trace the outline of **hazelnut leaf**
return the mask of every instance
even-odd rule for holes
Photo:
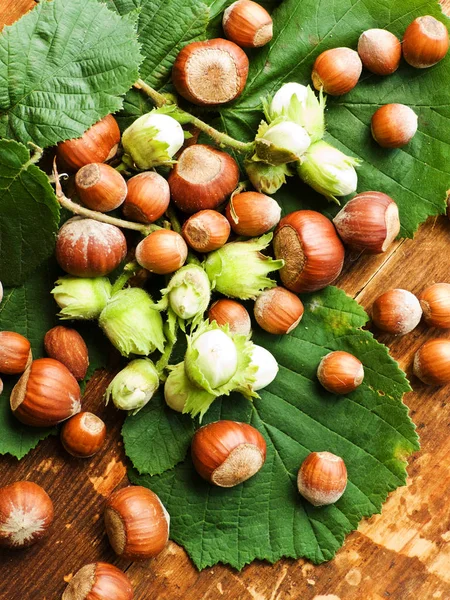
[[[365,72],[356,87],[349,93],[339,97],[327,96],[325,140],[346,154],[363,160],[358,172],[358,191],[379,190],[391,196],[399,206],[402,237],[412,237],[418,226],[430,216],[444,213],[450,172],[450,163],[447,159],[450,110],[447,91],[450,84],[450,53],[441,62],[429,69],[414,69],[402,60],[398,71],[387,77],[381,77]],[[398,0],[384,4],[374,0],[327,3],[314,0],[285,0],[272,14],[274,22],[274,34],[272,42],[253,53],[246,87],[242,94],[231,106],[220,109],[222,129],[235,138],[245,141],[252,139],[263,116],[261,97],[274,94],[285,82],[296,82],[306,85],[311,83],[311,72],[315,60],[320,53],[334,47],[356,48],[360,33],[371,28],[387,29],[401,39],[406,28],[416,17],[428,14],[440,20],[450,29],[450,23],[436,0]],[[387,103],[401,103],[411,107],[418,116],[418,132],[409,144],[398,150],[383,149],[373,140],[370,130],[371,117],[378,108]],[[302,208],[320,210],[332,218],[340,208],[331,204],[294,176],[275,196],[285,213]]]
[[[5,27],[0,35],[0,80],[2,84],[0,94],[0,136],[13,138],[23,142],[31,141],[43,147],[50,146],[62,140],[79,137],[92,125],[108,114],[120,110],[122,106],[122,96],[138,78],[138,69],[141,59],[133,18],[122,18],[102,4],[94,0],[54,0],[39,3],[35,8],[11,26]]]
[[[236,488],[223,489],[204,482],[195,471],[190,458],[169,471],[153,477],[130,471],[131,482],[149,487],[158,494],[171,515],[171,537],[178,543],[182,544],[199,569],[221,562],[239,568],[257,558],[274,562],[283,557],[304,557],[316,563],[330,560],[361,519],[379,512],[389,492],[406,483],[406,457],[418,448],[418,438],[401,397],[411,389],[405,376],[386,348],[375,340],[370,332],[361,329],[369,319],[362,308],[342,291],[330,287],[318,293],[301,296],[306,310],[301,323],[291,334],[276,337],[260,331],[254,331],[253,340],[269,350],[278,361],[280,368],[277,378],[251,403],[237,394],[214,401],[203,422],[228,419],[249,423],[260,431],[267,443],[267,459],[259,473]],[[296,479],[299,467],[310,451],[331,451],[343,458],[347,466],[349,483],[346,491],[335,505],[315,508],[298,494]],[[333,350],[345,350],[357,356],[365,367],[365,379],[361,386],[349,395],[337,397],[324,390],[317,381],[316,370],[322,357]],[[148,445],[148,453],[158,452],[157,446]]]
[[[0,279],[5,286],[16,286],[24,282],[34,269],[52,254],[58,229],[60,210],[55,194],[46,174],[39,169],[32,161],[29,150],[23,145],[11,140],[0,140]]]

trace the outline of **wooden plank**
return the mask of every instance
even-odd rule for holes
[[[415,390],[405,398],[421,436],[422,451],[413,457],[409,466],[409,485],[392,493],[381,514],[363,522],[356,533],[351,535],[333,561],[316,567],[305,561],[281,560],[274,566],[257,561],[239,573],[226,567],[218,566],[199,573],[193,566],[183,549],[173,543],[156,559],[138,564],[117,560],[107,542],[101,518],[105,497],[117,486],[125,481],[126,461],[120,441],[120,418],[114,408],[104,408],[102,396],[111,375],[101,371],[90,381],[83,400],[85,408],[93,410],[105,419],[108,427],[107,444],[99,455],[86,461],[72,459],[62,450],[57,437],[47,440],[20,462],[8,457],[0,458],[0,486],[22,478],[34,480],[47,489],[55,502],[56,518],[50,536],[39,545],[21,552],[0,552],[0,600],[54,600],[60,597],[67,579],[83,564],[96,560],[111,561],[127,571],[136,589],[135,600],[289,600],[386,600],[450,600],[450,507],[447,500],[450,494],[450,440],[448,434],[450,407],[446,405],[447,389],[429,388],[412,379]],[[377,295],[390,287],[405,287],[416,293],[434,281],[450,281],[447,260],[450,229],[448,220],[432,219],[420,229],[416,239],[398,242],[386,255],[375,257],[348,256],[339,284],[368,310]],[[411,335],[396,339],[379,335],[380,340],[390,345],[392,353],[409,375],[412,356],[422,342],[438,333],[420,326]],[[0,0],[0,23],[10,23],[35,5],[32,0]],[[445,0],[444,6],[450,10],[450,0]]]

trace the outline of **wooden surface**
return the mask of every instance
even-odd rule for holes
[[[136,591],[135,600],[407,600],[450,600],[450,404],[446,403],[449,388],[433,388],[422,385],[411,374],[411,360],[416,349],[427,339],[441,334],[420,325],[413,333],[398,339],[383,335],[379,339],[390,346],[391,352],[410,377],[415,391],[404,397],[421,437],[422,450],[410,459],[408,485],[391,494],[381,514],[361,523],[357,531],[348,537],[344,546],[334,560],[317,567],[305,561],[282,560],[273,566],[257,561],[239,573],[221,565],[198,573],[182,549],[172,542],[157,559],[140,564],[117,560],[107,542],[101,517],[105,498],[114,488],[125,481],[126,463],[120,439],[120,424],[116,411],[103,407],[102,396],[110,376],[103,372],[97,374],[88,385],[84,399],[85,408],[93,410],[105,419],[108,427],[107,443],[102,453],[86,462],[70,458],[61,448],[57,438],[46,440],[20,462],[10,457],[0,458],[0,486],[19,479],[30,479],[44,486],[54,500],[56,518],[49,537],[42,544],[21,552],[0,552],[0,600],[58,600],[72,574],[84,564],[97,560],[110,561],[128,572]],[[443,217],[430,220],[421,228],[414,241],[408,240],[397,243],[386,255],[375,257],[349,256],[338,284],[370,311],[374,298],[391,287],[403,287],[418,293],[433,282],[442,281],[450,282],[450,222]],[[0,0],[0,24],[12,21],[35,4],[30,0]],[[450,9],[450,0],[443,3]]]

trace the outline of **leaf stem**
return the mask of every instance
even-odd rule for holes
[[[198,118],[183,110],[178,107],[178,112],[182,114],[184,123],[191,123],[210,137],[219,145],[231,148],[239,152],[247,154],[253,152],[254,148],[254,142],[243,143],[224,133],[219,131]],[[138,79],[134,87],[143,91],[152,101],[157,107],[161,107],[167,104],[167,99],[141,79]]]
[[[162,227],[155,225],[146,225],[128,221],[117,218],[95,211],[86,208],[74,202],[66,197],[62,189],[59,176],[56,165],[56,158],[53,165],[53,175],[57,200],[66,209],[75,214],[119,227],[138,231],[146,236]]]
[[[169,205],[168,209],[167,209],[166,213],[171,225],[172,230],[176,232],[176,233],[180,233],[181,231],[181,225],[173,207]]]

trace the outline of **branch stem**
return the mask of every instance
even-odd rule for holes
[[[60,179],[56,166],[56,160],[55,158],[53,169],[53,175],[57,200],[64,208],[77,215],[93,219],[97,221],[113,225],[122,228],[138,231],[145,236],[146,236],[162,227],[155,225],[148,225],[132,222],[117,218],[95,211],[86,208],[74,202],[65,196],[61,186]]]
[[[219,145],[223,147],[225,146],[233,149],[239,152],[246,154],[253,152],[254,148],[254,142],[242,142],[224,133],[217,130],[200,119],[177,107],[177,111],[182,114],[184,123],[189,122],[205,133],[215,141]],[[167,99],[141,79],[138,79],[134,87],[143,91],[157,107],[161,107],[167,104]]]

